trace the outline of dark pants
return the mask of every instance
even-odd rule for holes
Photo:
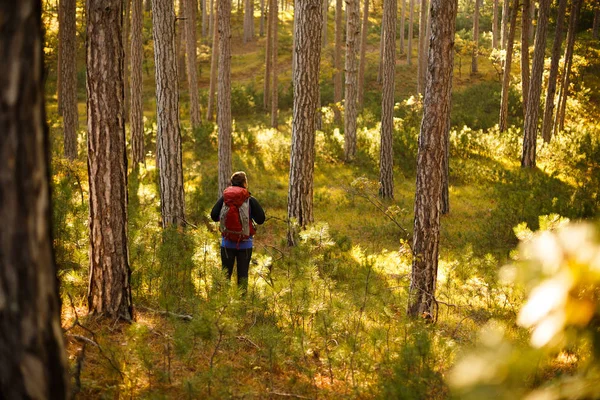
[[[237,260],[237,274],[238,286],[243,290],[244,294],[247,290],[249,266],[253,250],[252,248],[246,249],[238,249],[221,247],[221,257],[223,268],[226,271],[228,279],[231,279],[235,260]]]

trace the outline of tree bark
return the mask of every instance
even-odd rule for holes
[[[278,116],[278,80],[277,67],[278,45],[278,9],[277,0],[272,0],[272,52],[272,85],[271,108],[271,128],[278,128],[277,118]]]
[[[404,54],[405,50],[405,8],[406,0],[400,0],[401,1],[400,20],[400,54]]]
[[[254,0],[244,0],[245,4],[244,17],[244,33],[243,42],[248,43],[254,40]]]
[[[272,2],[273,1],[269,0],[268,6],[267,35],[265,46],[266,46],[265,53],[265,71],[263,93],[263,107],[265,111],[268,111],[271,103],[270,99],[271,93],[270,85],[271,85],[272,76],[271,72],[272,66],[272,53],[273,45],[272,47],[273,36],[272,38],[273,30],[273,11]]]
[[[393,122],[394,106],[396,47],[396,22],[397,4],[396,0],[384,0],[383,18],[385,22],[383,63],[384,67],[383,71],[381,132],[380,155],[380,193],[383,198],[394,198],[393,164],[393,134],[394,126]]]
[[[132,0],[132,24],[131,29],[132,33],[131,42],[131,98],[130,119],[132,158],[134,166],[140,163],[145,163],[145,151],[144,134],[143,111],[143,44],[142,40],[143,26],[143,0]]]
[[[201,118],[200,114],[197,71],[197,60],[196,56],[197,52],[196,39],[196,8],[197,10],[196,0],[184,0],[185,13],[186,17],[184,24],[186,32],[186,59],[190,106],[190,116],[192,128],[198,128],[201,124]]]
[[[347,0],[346,56],[345,59],[345,66],[344,121],[344,150],[345,160],[348,162],[353,160],[356,154],[357,108],[357,94],[358,84],[357,79],[358,71],[357,44],[360,31],[360,23],[359,0]]]
[[[153,35],[155,47],[156,92],[157,104],[157,149],[156,153],[159,172],[161,204],[162,226],[166,228],[172,225],[183,226],[184,220],[184,197],[181,140],[179,120],[179,96],[177,62],[177,54],[174,41],[175,35],[175,16],[172,0],[153,0]]]
[[[77,156],[78,105],[77,102],[77,80],[76,57],[76,0],[61,0],[60,5],[62,12],[61,41],[59,45],[61,48],[61,66],[60,70],[61,76],[60,83],[62,87],[61,92],[61,98],[63,122],[64,134],[64,156],[70,160],[74,160]]]
[[[567,35],[567,45],[565,51],[562,83],[559,97],[558,106],[554,126],[555,134],[564,129],[564,124],[566,109],[566,103],[568,96],[570,81],[570,75],[572,64],[574,47],[576,35],[576,30],[583,1],[581,0],[573,0],[571,4],[569,27]]]
[[[448,129],[451,95],[455,25],[458,0],[432,0],[431,8],[432,22],[432,34],[437,40],[432,41],[429,54],[427,86],[425,91],[423,117],[421,127],[417,165],[417,178],[415,200],[415,212],[413,246],[413,258],[408,311],[408,316],[415,317],[425,314],[433,315],[433,309],[437,274],[440,227],[440,202],[441,198],[445,136]]]
[[[298,226],[304,227],[313,220],[313,186],[315,139],[315,127],[316,107],[318,103],[319,87],[319,70],[321,46],[321,32],[322,14],[321,0],[297,0],[295,5],[294,34],[295,40],[293,61],[295,65],[293,79],[294,98],[292,124],[292,144],[290,162],[288,201],[288,218],[297,222]],[[296,245],[296,233],[295,228],[291,223],[288,233],[288,245]]]
[[[369,0],[364,0],[363,15],[361,35],[360,50],[360,59],[359,68],[358,83],[357,104],[360,109],[362,109],[364,102],[364,85],[365,87],[364,77],[366,58],[367,35],[368,31],[369,5]],[[383,53],[382,56],[383,59]]]
[[[418,65],[417,88],[417,93],[421,95],[424,93],[426,83],[425,80],[426,79],[427,59],[426,38],[428,14],[428,4],[427,0],[421,0],[420,12],[419,35]]]
[[[219,54],[218,50],[219,48],[218,44],[219,38],[217,29],[213,29],[212,32],[213,36],[212,40],[211,57],[211,67],[209,89],[208,97],[207,116],[207,121],[213,121],[213,117],[215,113],[214,109],[215,99],[215,90],[217,82],[217,65]],[[216,25],[218,20],[217,12],[211,12],[211,22],[214,18],[213,24]],[[209,0],[211,3],[215,0]]]
[[[124,20],[122,34],[123,35],[122,44],[124,51],[124,115],[125,123],[127,123],[130,109],[130,84],[129,80],[130,72],[130,37],[131,25],[130,21],[131,15],[131,0],[124,0]]]
[[[533,21],[535,20],[536,8],[535,4],[536,4],[534,0],[531,0],[530,9],[530,18],[529,18],[531,26],[533,27]],[[529,43],[533,43],[534,39],[535,29],[529,29]]]
[[[530,13],[531,5],[531,0],[523,0],[521,36],[521,70],[522,92],[522,107],[524,117],[527,113],[528,96],[530,77],[530,64],[529,60],[530,56],[529,54],[530,40],[529,42],[530,35],[529,31],[532,29],[531,24],[531,17]]]
[[[451,126],[450,115],[448,115],[448,119],[447,128],[445,132],[444,139],[444,151],[442,169],[442,187],[441,198],[440,211],[442,215],[450,214],[449,189],[449,142],[450,130]]]
[[[177,58],[178,71],[179,79],[184,82],[186,78],[186,65],[185,58],[186,46],[185,23],[185,0],[178,0],[178,11],[179,15],[176,17],[176,25],[177,27],[176,32]]]
[[[493,6],[492,27],[492,48],[497,50],[498,46],[498,12],[499,0],[493,0]]]
[[[550,142],[552,134],[554,107],[555,97],[557,85],[558,72],[560,57],[560,52],[563,40],[564,23],[567,3],[567,0],[559,0],[558,11],[556,20],[555,35],[552,51],[551,62],[548,81],[542,127],[542,136],[546,144]]]
[[[343,29],[342,22],[342,16],[343,12],[342,7],[342,0],[336,0],[335,21],[335,40],[334,63],[334,100],[335,104],[334,109],[334,119],[336,123],[340,124],[342,119],[341,116],[340,105],[342,101],[342,62],[341,62]]]
[[[127,240],[127,164],[123,100],[124,96],[122,30],[123,0],[88,0],[87,19],[87,91],[88,147],[90,254],[90,274],[88,294],[88,307],[90,313],[104,316],[112,319],[121,318],[131,320],[133,316],[130,281],[131,271],[129,266]]]
[[[525,116],[524,129],[523,156],[522,154],[521,166],[525,168],[532,168],[536,166],[536,145],[538,121],[540,96],[541,94],[545,55],[548,22],[551,0],[540,0],[539,9],[538,21],[535,39],[535,43],[530,85],[528,95],[527,112]]]
[[[414,33],[414,4],[415,0],[409,0],[409,23],[408,38],[407,59],[407,63],[409,66],[412,65],[412,45]]]
[[[473,35],[474,47],[472,56],[471,69],[471,74],[478,74],[478,66],[479,44],[479,28],[480,0],[475,0],[474,8],[473,23]]]
[[[511,67],[512,61],[514,42],[518,10],[518,0],[513,0],[513,6],[511,9],[510,25],[506,49],[506,54],[503,72],[503,81],[501,99],[499,126],[500,132],[505,132],[508,128],[508,104],[510,88]]]
[[[503,4],[501,24],[501,49],[506,49],[507,39],[508,39],[508,35],[509,11],[510,13],[509,6],[509,1],[511,0],[503,0]]]
[[[4,1],[0,3],[0,47],[2,54],[0,58],[0,167],[0,215],[3,225],[0,234],[0,342],[0,399],[69,399],[68,367],[60,321],[60,303],[57,274],[52,245],[48,130],[46,122],[44,89],[42,11],[41,1],[23,0],[16,2]]]
[[[218,94],[217,122],[218,126],[218,152],[219,166],[218,170],[219,178],[219,194],[229,186],[232,169],[231,155],[232,135],[231,102],[231,0],[218,0],[218,8],[217,13],[218,17],[219,47]]]

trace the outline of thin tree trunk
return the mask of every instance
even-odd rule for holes
[[[358,64],[357,51],[358,39],[360,32],[360,21],[359,0],[347,0],[347,7],[346,49],[345,66],[345,82],[344,105],[345,110],[344,117],[344,155],[347,162],[352,161],[356,155],[357,117],[357,88]]]
[[[322,37],[322,47],[325,48],[328,44],[328,18],[329,0],[323,0],[323,16]]]
[[[360,48],[360,59],[358,81],[358,88],[357,101],[359,109],[362,109],[364,102],[364,85],[365,87],[364,77],[366,58],[367,35],[368,31],[369,5],[369,0],[364,0],[363,15]]]
[[[218,44],[219,38],[217,29],[213,29],[211,56],[211,67],[209,89],[208,97],[207,116],[207,121],[213,121],[214,112],[215,96],[215,90],[217,82],[217,65],[219,54],[218,50],[219,48]],[[216,26],[218,19],[216,12],[211,12],[211,19]],[[214,0],[209,0],[212,5]]]
[[[162,225],[164,229],[172,225],[183,226],[185,215],[181,140],[179,118],[179,96],[177,62],[177,52],[175,46],[175,16],[172,0],[153,0],[153,35],[155,47],[156,92],[157,106],[157,149],[156,154],[159,173]]]
[[[334,100],[335,104],[334,109],[334,119],[337,124],[341,123],[342,118],[341,117],[340,105],[342,101],[342,63],[341,61],[343,28],[342,23],[342,0],[336,0],[335,21],[335,40],[334,63]]]
[[[270,99],[271,93],[270,87],[272,79],[272,59],[273,61],[272,53],[273,45],[272,47],[273,36],[272,38],[273,30],[273,9],[272,2],[273,1],[269,0],[268,6],[267,27],[267,36],[265,46],[266,46],[265,53],[265,73],[264,77],[263,98],[263,107],[265,111],[268,111],[271,103]]]
[[[409,0],[409,21],[408,40],[407,59],[407,63],[409,66],[412,65],[412,45],[414,33],[414,23],[413,25],[414,17],[414,4],[415,0]]]
[[[531,0],[530,13],[530,18],[529,18],[532,28],[533,26],[533,21],[535,20],[536,8],[535,4],[536,4],[534,0]],[[530,29],[529,32],[529,43],[533,43],[534,41],[535,29]]]
[[[207,0],[200,0],[201,16],[201,34],[203,41],[203,42],[207,42],[208,36],[208,27],[209,23],[208,20],[209,19],[209,15],[207,11]]]
[[[508,39],[508,35],[509,11],[509,1],[511,0],[503,0],[502,16],[501,23],[501,49],[506,49],[507,39]]]
[[[401,1],[400,20],[400,54],[404,54],[405,50],[405,8],[406,0],[400,0]]]
[[[89,312],[113,319],[120,318],[131,320],[133,316],[127,241],[127,162],[123,100],[124,96],[122,30],[122,0],[88,0],[87,19],[87,92],[88,144],[90,255],[90,274],[88,294]]]
[[[565,51],[562,83],[560,92],[558,106],[554,126],[555,134],[564,129],[564,125],[567,101],[570,83],[570,75],[572,64],[574,47],[576,35],[576,30],[583,1],[581,0],[572,0],[569,25],[567,37],[567,45]]]
[[[433,308],[437,275],[439,239],[440,235],[440,205],[442,190],[443,162],[445,147],[445,136],[448,129],[451,95],[455,25],[458,4],[458,0],[432,0],[431,10],[432,20],[432,34],[437,40],[432,41],[429,55],[427,84],[424,100],[423,118],[421,126],[417,164],[417,178],[415,200],[415,212],[413,246],[413,258],[409,302],[407,312],[410,317],[434,315]]]
[[[42,6],[41,1],[22,0],[17,2],[5,1],[0,4],[0,46],[2,54],[0,58],[0,165],[0,217],[4,226],[0,230],[0,364],[0,397],[7,399],[70,399],[68,365],[61,326],[58,281],[52,243],[48,129],[46,122],[44,88]]]
[[[522,100],[523,116],[525,116],[527,112],[528,96],[530,77],[530,65],[529,58],[530,60],[529,50],[530,44],[529,40],[530,36],[529,31],[532,29],[530,16],[531,0],[523,0],[521,36],[521,70],[522,92]]]
[[[214,39],[215,37],[215,27],[217,23],[217,21],[215,3],[216,0],[206,0],[210,2],[210,7],[209,28],[209,33],[210,37]],[[213,42],[214,46],[215,42]]]
[[[471,70],[471,74],[478,74],[478,66],[479,44],[479,18],[480,10],[479,12],[480,4],[480,0],[475,0],[474,8],[473,23],[473,35],[474,47],[472,57]]]
[[[295,5],[294,34],[295,39],[294,50],[294,68],[293,83],[294,99],[292,123],[292,144],[290,162],[288,201],[288,218],[296,222],[299,227],[304,227],[313,220],[313,186],[315,139],[315,127],[316,107],[319,101],[319,70],[321,47],[321,32],[322,14],[321,0],[297,0]],[[295,226],[291,224],[288,231],[288,245],[295,245],[297,232]]]
[[[272,0],[272,32],[272,70],[272,80],[271,113],[271,128],[278,128],[277,120],[278,114],[278,82],[277,67],[278,45],[278,13],[277,0]]]
[[[218,126],[218,151],[219,167],[218,171],[219,179],[219,194],[229,186],[230,178],[232,171],[231,152],[232,130],[231,107],[231,0],[218,0],[218,9],[219,53],[217,122]]]
[[[131,0],[124,0],[124,17],[122,46],[124,50],[124,113],[125,123],[129,122],[128,121],[130,106],[130,84],[129,80],[130,72],[130,36],[131,26],[130,22],[131,6]]]
[[[384,53],[383,46],[383,40],[385,28],[385,20],[382,19],[381,27],[380,27],[379,56],[380,54],[378,66],[377,82],[380,86],[382,84],[383,64],[383,51]]]
[[[499,124],[499,128],[500,132],[505,132],[508,128],[508,103],[510,88],[511,68],[515,35],[518,10],[518,0],[513,0],[513,6],[511,10],[512,11],[510,21],[510,25],[506,50],[506,54],[503,72],[503,81],[501,98],[501,102]]]
[[[567,0],[559,0],[555,31],[555,35],[552,52],[550,69],[547,88],[542,127],[542,136],[546,144],[550,142],[552,134],[554,107],[555,97],[557,85],[558,72],[560,56],[560,52],[563,40],[564,23],[567,4]]]
[[[192,128],[198,128],[201,124],[201,118],[200,114],[197,71],[197,60],[196,56],[197,52],[196,39],[196,8],[197,10],[196,0],[184,0],[184,9],[186,17],[184,24],[186,31],[186,58],[190,108],[190,116]]]
[[[421,5],[419,29],[419,38],[418,65],[417,88],[417,93],[421,95],[424,93],[425,87],[427,54],[426,45],[426,38],[428,14],[427,0],[421,0]]]
[[[396,24],[397,4],[396,0],[384,0],[383,18],[385,22],[383,64],[384,64],[382,93],[382,104],[380,156],[380,193],[383,198],[394,198],[393,164],[393,134],[394,126],[393,122],[394,106],[395,77],[396,47]]]
[[[259,22],[259,34],[262,38],[264,36],[265,28],[265,0],[260,0],[260,10],[261,12]]]
[[[77,102],[77,80],[76,57],[76,0],[61,0],[62,16],[63,24],[61,28],[61,41],[59,45],[62,49],[61,65],[60,69],[61,75],[60,83],[62,87],[61,92],[61,98],[64,133],[64,156],[70,160],[74,160],[77,156],[78,105]]]
[[[540,0],[540,4],[533,59],[530,85],[529,89],[527,111],[524,124],[524,133],[523,152],[521,166],[525,168],[531,168],[536,166],[536,145],[538,121],[540,96],[541,94],[545,55],[548,20],[551,0]]]
[[[151,12],[152,8],[152,0],[145,0],[145,11],[147,12]]]
[[[492,48],[497,50],[498,46],[498,12],[499,0],[493,0],[493,6],[492,27]]]
[[[243,42],[248,43],[254,40],[254,0],[244,0],[245,4],[244,17],[244,33]]]
[[[132,0],[132,18],[131,59],[131,95],[130,122],[132,150],[132,156],[134,167],[140,163],[145,163],[145,150],[144,137],[143,114],[143,81],[142,77],[143,69],[143,44],[142,40],[143,26],[143,0]]]
[[[64,14],[65,2],[61,0],[57,0],[58,10],[58,20],[59,28],[58,33],[57,66],[57,80],[56,84],[57,96],[57,110],[58,114],[62,116],[63,111],[62,80],[62,61],[64,57],[62,56],[63,48],[62,44],[64,41],[63,37],[64,31]]]
[[[186,47],[185,24],[185,0],[178,0],[178,12],[179,14],[176,19],[177,23],[176,24],[177,27],[176,32],[177,55],[178,75],[183,83],[186,79],[186,72],[185,51]]]

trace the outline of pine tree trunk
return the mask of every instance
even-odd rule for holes
[[[215,35],[215,27],[217,23],[216,11],[215,2],[217,0],[206,0],[210,2],[210,7],[209,28],[209,33],[210,37],[214,39]],[[214,46],[215,42],[213,42]]]
[[[152,0],[145,0],[145,11],[147,12],[151,12],[152,10]]]
[[[201,35],[203,40],[201,40],[205,43],[207,42],[208,34],[208,24],[209,26],[208,20],[209,16],[207,10],[207,0],[200,0],[201,16]]]
[[[503,81],[501,99],[499,126],[500,132],[505,132],[508,128],[508,104],[510,88],[511,68],[512,61],[517,18],[518,10],[518,0],[513,0],[513,7],[511,8],[512,14],[511,12],[510,25],[506,49],[506,53],[505,62],[503,70]]]
[[[405,8],[406,0],[399,0],[401,1],[400,22],[400,54],[404,54],[405,50]]]
[[[272,53],[273,45],[272,47],[273,36],[272,38],[273,30],[273,9],[272,2],[273,1],[269,0],[268,6],[267,35],[265,46],[266,46],[265,53],[265,71],[263,93],[263,107],[265,111],[268,111],[271,103],[270,99],[271,91],[270,87],[272,79],[271,69],[272,69]]]
[[[549,143],[551,139],[553,123],[554,106],[557,84],[558,72],[560,57],[560,52],[563,40],[564,23],[567,3],[567,0],[559,0],[558,11],[556,20],[555,35],[552,52],[550,70],[549,74],[542,126],[542,136],[545,142]]]
[[[0,37],[2,82],[0,86],[0,183],[0,217],[4,226],[0,230],[0,366],[0,397],[4,399],[70,399],[68,365],[61,326],[60,307],[57,273],[52,244],[49,159],[49,141],[44,102],[43,36],[41,1],[22,0],[17,2],[4,1],[0,5]]]
[[[323,17],[322,38],[322,47],[325,48],[328,44],[328,18],[329,0],[324,0],[323,3]]]
[[[458,5],[458,0],[432,0],[431,8],[432,22],[432,36],[438,40],[432,40],[429,54],[427,86],[425,91],[423,115],[419,140],[419,147],[417,163],[417,178],[415,200],[415,212],[413,246],[413,258],[408,311],[408,315],[412,317],[435,314],[433,309],[437,276],[438,254],[440,231],[440,204],[442,192],[443,163],[445,147],[445,139],[448,129],[451,95],[455,25]]]
[[[383,46],[384,39],[383,41],[385,29],[385,21],[383,18],[380,29],[379,54],[380,55],[379,60],[378,66],[377,83],[382,86],[383,63],[383,55],[384,49],[383,51],[384,44]]]
[[[369,4],[369,0],[364,0],[363,15],[360,48],[360,59],[358,81],[358,90],[357,99],[358,107],[362,109],[364,102],[364,85],[365,87],[364,77],[366,58],[367,35],[368,31]]]
[[[380,193],[383,198],[394,198],[393,164],[393,134],[394,126],[393,121],[394,105],[396,47],[396,22],[397,4],[396,0],[384,0],[383,18],[385,22],[383,63],[384,67],[383,74],[381,121],[380,167]]]
[[[271,114],[271,128],[278,128],[277,118],[278,116],[278,82],[277,67],[278,45],[278,11],[277,0],[272,0],[272,38],[272,78]]]
[[[498,46],[498,12],[499,0],[493,0],[493,6],[492,27],[492,48],[497,50]]]
[[[444,153],[442,169],[442,189],[441,198],[440,211],[442,215],[446,215],[450,213],[449,190],[449,146],[450,146],[449,142],[450,130],[451,126],[450,115],[448,115],[447,129],[444,136]]]
[[[265,28],[265,0],[260,0],[260,10],[261,12],[259,22],[259,34],[262,38],[264,36]]]
[[[177,27],[176,32],[177,56],[177,65],[179,78],[183,83],[186,79],[186,67],[185,56],[186,46],[185,23],[185,0],[178,0],[178,15],[176,21],[176,25]]]
[[[533,23],[535,19],[536,9],[536,4],[534,0],[531,0],[530,9],[530,18],[529,18],[531,26],[533,27]],[[534,41],[535,29],[529,29],[529,43],[533,43]]]
[[[501,24],[501,49],[506,49],[507,42],[508,38],[508,34],[509,12],[510,12],[509,7],[509,0],[503,0],[503,4]]]
[[[219,48],[218,43],[219,41],[218,30],[213,28],[212,32],[213,36],[212,37],[211,60],[211,67],[209,89],[208,97],[207,114],[207,121],[213,121],[213,117],[215,113],[214,109],[215,99],[215,90],[217,82],[217,66],[219,54],[218,50]],[[211,12],[211,21],[215,20],[213,23],[215,26],[218,22],[218,17],[216,12]],[[211,5],[213,4],[213,0],[208,0],[211,1]]]
[[[334,107],[334,121],[338,124],[342,122],[340,106],[342,100],[342,61],[341,63],[343,29],[342,22],[342,16],[343,12],[342,7],[342,0],[336,0],[335,21],[335,40],[334,63],[334,102],[336,103]]]
[[[62,8],[63,21],[61,39],[63,40],[58,44],[62,48],[61,65],[60,71],[61,75],[60,83],[62,87],[61,92],[61,98],[64,133],[64,156],[70,160],[74,160],[77,156],[78,105],[77,104],[77,81],[76,58],[76,0],[61,0],[60,4]]]
[[[539,107],[542,84],[545,56],[548,20],[551,0],[540,0],[540,6],[536,33],[530,85],[528,95],[527,112],[525,116],[524,129],[523,153],[521,162],[521,166],[525,168],[532,168],[536,166],[536,147]]]
[[[315,127],[316,107],[319,101],[319,70],[321,47],[321,32],[322,14],[321,0],[296,0],[294,24],[294,67],[293,84],[294,98],[292,124],[292,144],[290,162],[288,201],[288,218],[297,222],[298,226],[304,227],[313,220],[313,186],[315,139]],[[296,245],[296,229],[291,224],[288,233],[288,245]]]
[[[600,0],[596,0],[596,2],[594,10],[594,18],[593,22],[592,35],[593,39],[598,40],[600,36]]]
[[[356,155],[357,115],[357,90],[358,62],[357,53],[358,37],[360,33],[360,23],[359,0],[347,0],[346,56],[345,59],[345,82],[344,105],[345,110],[344,117],[344,155],[347,162],[352,161]]]
[[[471,70],[471,74],[478,74],[478,66],[479,44],[479,18],[480,10],[479,12],[480,4],[480,0],[475,0],[474,8],[473,23],[473,35],[474,47],[472,57]]]
[[[414,33],[414,4],[415,0],[409,0],[409,21],[408,38],[407,59],[407,63],[409,66],[412,65],[412,45]]]
[[[181,140],[179,120],[179,98],[177,60],[177,54],[175,46],[175,16],[172,0],[153,0],[153,34],[155,49],[156,91],[157,107],[157,164],[159,171],[162,223],[163,229],[173,225],[182,226],[184,222],[184,197]]]
[[[530,59],[529,50],[530,44],[529,39],[530,35],[529,31],[532,29],[530,16],[531,0],[523,0],[521,36],[521,70],[522,92],[522,100],[523,116],[525,116],[527,112],[528,96],[530,78],[530,74],[529,57]]]
[[[65,1],[57,0],[58,6],[58,20],[59,28],[58,33],[57,66],[57,79],[56,83],[57,97],[57,110],[58,114],[62,116],[63,111],[62,80],[62,61],[64,57],[62,56],[63,48],[62,44],[64,41],[63,37],[64,31],[64,15]]]
[[[145,150],[144,135],[143,112],[143,44],[142,40],[143,26],[143,0],[132,0],[132,24],[131,28],[132,32],[131,43],[131,95],[130,122],[131,136],[132,158],[134,166],[140,163],[145,163]]]
[[[219,59],[217,99],[218,99],[217,115],[218,133],[218,152],[219,166],[218,170],[219,180],[219,194],[229,186],[230,178],[232,171],[231,151],[232,139],[231,98],[231,4],[230,0],[218,0],[218,8],[217,12],[218,18],[219,44]]]
[[[130,72],[130,47],[131,25],[130,21],[131,15],[131,0],[124,0],[124,16],[122,45],[124,50],[124,116],[125,122],[127,124],[130,110],[130,84],[129,80]]]
[[[244,33],[243,42],[248,43],[254,40],[254,0],[244,0],[245,4],[244,17]]]
[[[564,129],[564,124],[566,109],[566,104],[568,96],[570,83],[570,75],[573,59],[573,54],[576,35],[576,29],[583,0],[573,0],[571,4],[569,27],[567,35],[567,45],[565,50],[563,74],[562,75],[562,82],[554,126],[555,134]]]
[[[421,0],[421,7],[419,29],[419,38],[418,65],[417,88],[417,93],[423,95],[425,88],[427,54],[426,45],[426,38],[428,14],[427,0]]]
[[[200,114],[197,71],[197,60],[196,56],[197,52],[196,39],[196,8],[197,10],[196,0],[184,0],[185,13],[186,17],[184,24],[186,31],[186,56],[187,71],[190,105],[190,116],[192,128],[198,128],[201,124],[201,118]]]
[[[123,98],[124,100],[122,29],[123,0],[88,0],[87,19],[87,91],[88,147],[90,254],[90,274],[88,294],[88,305],[90,313],[104,316],[112,319],[121,318],[128,320],[133,318],[127,240],[127,164]]]

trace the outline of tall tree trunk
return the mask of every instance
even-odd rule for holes
[[[528,96],[530,78],[529,53],[530,42],[529,41],[530,36],[529,31],[532,29],[530,16],[531,0],[523,0],[521,35],[521,70],[522,92],[522,101],[523,115],[525,116],[527,112]]]
[[[536,167],[536,145],[538,121],[540,96],[541,94],[545,55],[548,22],[551,0],[540,0],[537,29],[535,37],[535,43],[530,85],[528,95],[528,102],[524,125],[524,133],[523,152],[521,164],[524,168]]]
[[[0,2],[0,47],[2,54],[0,58],[0,172],[0,217],[4,226],[0,230],[0,358],[0,399],[70,399],[68,366],[60,320],[60,303],[57,274],[52,245],[48,129],[46,124],[44,87],[42,13],[41,1],[22,0],[17,2],[7,1]]]
[[[277,0],[271,0],[272,2],[272,42],[272,85],[271,108],[271,128],[277,128],[278,106],[278,82],[277,67],[278,45],[278,11]]]
[[[176,24],[177,28],[176,32],[177,56],[177,65],[179,78],[183,83],[186,78],[186,67],[185,56],[186,46],[185,23],[185,0],[178,0],[178,15],[176,19]]]
[[[447,129],[444,136],[444,153],[442,169],[442,187],[441,198],[440,211],[442,215],[450,214],[449,189],[449,146],[450,146],[449,142],[450,130],[451,126],[450,115],[448,115]]]
[[[533,21],[535,20],[536,8],[536,4],[534,0],[531,0],[530,11],[530,18],[529,18],[531,26],[533,26]],[[529,29],[529,43],[533,43],[534,41],[535,29]]]
[[[200,0],[201,16],[201,34],[203,41],[203,42],[207,42],[208,34],[208,24],[209,26],[208,20],[209,16],[207,10],[207,0]]]
[[[346,161],[352,161],[356,155],[357,117],[357,79],[358,71],[357,44],[360,31],[360,22],[359,0],[350,0],[346,1],[347,7],[346,49],[345,66],[344,121],[344,153]]]
[[[132,158],[134,166],[140,163],[145,163],[145,150],[144,137],[143,114],[143,81],[142,77],[143,69],[143,44],[142,40],[143,26],[143,0],[132,0],[132,17],[131,58],[131,95],[130,122],[131,136]]]
[[[542,127],[542,136],[545,142],[549,143],[551,139],[553,123],[554,104],[557,85],[558,72],[560,56],[560,52],[563,40],[564,21],[567,3],[567,0],[559,0],[559,4],[556,22],[555,35],[552,52],[550,70],[548,80],[547,90],[545,104]]]
[[[596,0],[594,11],[594,16],[592,34],[593,39],[597,40],[600,36],[600,0]]]
[[[272,79],[271,69],[272,69],[272,53],[273,45],[272,47],[273,36],[272,38],[273,30],[273,9],[272,2],[273,1],[269,0],[268,7],[267,33],[265,55],[265,70],[263,92],[263,107],[265,111],[268,111],[271,103],[270,99],[271,91],[270,87]]]
[[[380,165],[380,182],[381,186],[380,191],[381,196],[385,198],[394,198],[393,163],[393,133],[394,127],[393,123],[394,105],[395,76],[396,48],[396,24],[397,4],[396,0],[384,0],[383,20],[385,18],[384,47],[383,60],[384,68],[383,75],[381,121]]]
[[[501,49],[506,49],[508,37],[509,9],[509,4],[510,0],[503,0],[502,16],[501,23]]]
[[[191,124],[194,129],[201,125],[201,118],[200,114],[197,71],[197,60],[196,56],[197,52],[196,39],[196,8],[197,10],[196,0],[184,0],[185,13],[186,17],[184,24],[186,31],[186,56],[188,84],[189,90],[190,114]]]
[[[427,0],[421,0],[420,12],[419,35],[418,65],[417,88],[417,93],[423,95],[425,88],[427,54],[426,45],[426,35],[427,29],[428,11]]]
[[[265,26],[265,0],[260,0],[260,10],[261,12],[259,22],[259,34],[262,38],[264,36]]]
[[[218,152],[219,166],[218,170],[219,180],[219,194],[229,186],[230,178],[232,171],[231,151],[232,141],[231,94],[231,0],[218,0],[218,8],[217,13],[218,17],[219,47],[218,94],[217,120],[218,128]]]
[[[554,127],[555,133],[564,129],[564,124],[566,109],[566,105],[570,83],[570,75],[572,64],[574,47],[576,35],[576,29],[583,0],[573,0],[571,4],[569,27],[567,35],[567,45],[565,50],[563,74],[562,75],[562,81]]]
[[[58,33],[57,66],[57,79],[56,83],[57,97],[57,110],[58,114],[62,116],[63,111],[62,84],[62,64],[63,54],[62,56],[63,48],[62,44],[64,41],[63,37],[64,31],[64,11],[65,5],[64,1],[57,0],[58,10],[58,20],[59,28]]]
[[[58,44],[62,49],[61,66],[60,70],[61,74],[60,84],[62,85],[61,94],[64,135],[64,154],[67,159],[74,160],[77,156],[77,141],[78,119],[77,90],[76,49],[76,0],[61,0],[63,26],[60,28],[62,32],[61,37],[62,41]]]
[[[213,121],[214,112],[215,96],[215,90],[217,82],[217,64],[219,55],[218,48],[219,50],[218,40],[219,42],[218,30],[213,28],[212,32],[213,36],[212,37],[211,60],[211,67],[209,89],[208,97],[207,116],[207,121]],[[215,20],[213,23],[215,26],[218,22],[218,17],[216,12],[211,12],[211,21]],[[212,5],[214,0],[209,0]]]
[[[323,16],[322,37],[322,47],[325,48],[328,44],[328,18],[329,0],[324,0],[323,3]]]
[[[295,55],[293,59],[294,64],[293,87],[294,95],[292,125],[292,144],[290,162],[288,198],[288,218],[297,222],[298,226],[304,227],[313,220],[313,184],[315,141],[315,127],[316,107],[319,101],[319,70],[321,47],[321,38],[322,8],[320,4],[321,0],[297,0],[295,6],[294,31],[295,42],[293,51]],[[290,225],[288,232],[288,245],[296,245],[296,231],[294,226]]]
[[[400,0],[401,1],[400,20],[400,54],[404,54],[405,50],[405,8],[406,0]]]
[[[499,0],[493,0],[493,6],[492,27],[492,48],[497,50],[498,46],[498,12]]]
[[[342,0],[336,0],[335,19],[335,40],[334,63],[334,100],[335,104],[334,111],[334,119],[337,124],[341,123],[342,118],[341,117],[340,105],[342,101],[342,61],[341,63],[343,29],[342,22],[342,16],[343,12],[342,7]]]
[[[364,85],[365,87],[364,77],[366,58],[367,35],[368,31],[369,5],[369,0],[364,0],[363,15],[360,48],[360,59],[358,81],[358,90],[357,99],[358,107],[362,109],[364,102]]]
[[[88,147],[90,254],[90,274],[88,294],[89,313],[101,315],[112,319],[121,318],[131,320],[133,316],[130,280],[131,274],[128,257],[127,234],[127,162],[123,100],[124,96],[122,30],[123,0],[88,0],[87,19],[87,91]],[[154,6],[157,14],[161,10]]]
[[[210,3],[210,7],[209,28],[209,33],[210,37],[214,39],[215,35],[215,27],[217,24],[216,10],[215,3],[216,0],[206,0]],[[213,42],[214,46],[215,42]]]
[[[443,163],[445,147],[445,136],[448,129],[451,95],[455,26],[458,4],[458,0],[432,0],[431,8],[432,24],[432,34],[437,40],[432,41],[429,55],[427,84],[424,100],[423,118],[421,126],[417,164],[417,178],[415,200],[415,212],[413,246],[413,258],[409,302],[407,311],[409,316],[414,317],[425,314],[433,314],[433,308],[437,275],[439,238],[440,234],[440,203],[442,190]]]
[[[153,35],[155,47],[156,92],[157,106],[157,149],[156,153],[159,172],[161,204],[162,226],[166,228],[172,225],[183,226],[184,220],[184,196],[181,140],[179,118],[179,98],[177,60],[175,44],[175,16],[172,0],[153,0]]]
[[[122,44],[124,51],[124,117],[126,124],[128,121],[130,106],[130,84],[129,80],[130,72],[130,37],[131,25],[130,21],[131,7],[131,0],[124,0],[124,19],[122,35]]]
[[[503,81],[501,98],[501,102],[499,124],[499,128],[500,132],[505,132],[508,128],[508,104],[510,88],[511,67],[513,54],[513,49],[516,30],[516,26],[518,10],[518,0],[513,0],[513,4],[511,11],[510,25],[506,50],[506,54],[503,72]]]
[[[152,8],[152,0],[145,0],[145,11],[147,12],[151,12]]]
[[[250,42],[254,40],[254,0],[244,0],[245,5],[244,16],[244,33],[243,42],[246,43]]]
[[[415,0],[409,0],[409,25],[408,34],[407,63],[409,66],[412,65],[412,45],[414,33],[414,4]]]
[[[475,0],[474,8],[473,23],[473,35],[474,47],[472,56],[471,69],[471,74],[478,74],[478,66],[479,44],[479,28],[480,0]]]
[[[383,50],[384,44],[385,19],[382,19],[381,28],[380,26],[379,56],[380,54],[378,66],[377,82],[380,86],[382,84],[383,64],[383,56],[384,48]]]

